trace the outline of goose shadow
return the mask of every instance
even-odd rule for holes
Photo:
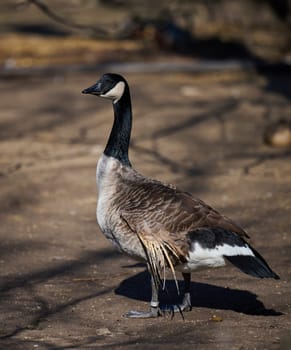
[[[266,316],[279,316],[283,314],[272,309],[267,309],[262,302],[258,300],[258,296],[250,291],[235,289],[198,282],[191,282],[191,298],[193,308],[198,307],[225,310],[230,310],[249,315]],[[122,281],[119,286],[114,290],[116,294],[137,300],[149,302],[151,297],[150,277],[148,272],[146,270]],[[180,300],[174,280],[167,280],[166,285],[166,290],[160,292],[159,298],[161,303],[164,304],[178,303]],[[179,288],[181,292],[183,289],[183,285],[182,281],[179,281]]]

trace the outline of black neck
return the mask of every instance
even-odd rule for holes
[[[131,100],[128,86],[126,84],[124,92],[121,98],[115,103],[113,103],[114,113],[114,121],[113,125],[104,153],[105,155],[113,157],[120,161],[123,164],[127,166],[131,166],[130,162],[128,158],[128,151],[131,133],[132,119]]]

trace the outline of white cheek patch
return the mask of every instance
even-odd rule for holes
[[[125,83],[121,81],[120,81],[110,90],[104,94],[101,94],[100,96],[105,98],[112,99],[114,104],[115,103],[119,101],[119,100],[122,96],[124,92],[125,87]]]

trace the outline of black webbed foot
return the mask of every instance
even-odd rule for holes
[[[174,313],[178,312],[182,313],[183,312],[187,312],[192,310],[190,293],[185,293],[182,303],[178,304],[166,305],[160,307],[161,312],[166,313]]]
[[[167,313],[173,314],[178,312],[182,313],[183,312],[187,312],[192,310],[191,302],[190,293],[185,293],[182,303],[178,304],[167,305],[163,305],[159,307],[157,306],[151,306],[150,310],[146,312],[140,311],[131,311],[127,312],[124,316],[130,318],[155,318],[166,314]]]

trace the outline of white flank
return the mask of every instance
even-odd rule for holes
[[[189,271],[203,268],[224,266],[225,264],[224,256],[234,256],[238,255],[249,256],[255,256],[251,250],[247,245],[241,246],[232,246],[227,244],[219,245],[212,249],[207,248],[203,248],[198,242],[195,242],[188,254],[187,259],[187,263],[180,267],[182,271]]]
[[[110,201],[114,193],[115,189],[111,182],[110,174],[115,172],[113,170],[116,166],[116,160],[103,154],[99,160],[97,165],[96,178],[98,193],[98,197],[96,214],[98,223],[102,231],[106,231],[108,225],[107,220],[106,213],[108,212],[110,205]]]
[[[120,81],[110,90],[104,94],[101,94],[100,96],[105,98],[112,99],[114,104],[115,103],[119,101],[119,100],[122,96],[124,92],[125,87],[125,83],[122,81]]]

